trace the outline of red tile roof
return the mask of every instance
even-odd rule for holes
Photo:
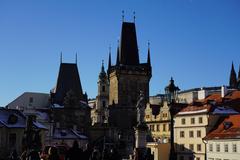
[[[239,123],[240,118],[240,114],[236,115],[230,115],[226,117],[217,125],[216,129],[213,130],[209,133],[207,135],[204,139],[208,140],[215,139],[240,139],[240,121]]]
[[[223,98],[222,99],[221,94],[217,93],[212,94],[208,96],[204,99],[202,100],[198,100],[190,104],[185,108],[181,109],[179,113],[177,114],[185,114],[183,113],[189,114],[209,112],[213,110],[215,106],[215,105],[220,106],[228,106],[240,112],[240,91],[238,90],[236,90],[229,93]]]

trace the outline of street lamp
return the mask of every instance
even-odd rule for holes
[[[170,122],[170,126],[171,126],[170,130],[171,134],[170,132],[171,138],[170,136],[171,142],[169,160],[175,160],[177,158],[175,154],[174,143],[174,116],[175,112],[174,111],[173,105],[176,101],[177,98],[177,94],[180,89],[176,86],[175,86],[173,78],[171,76],[171,79],[169,84],[166,88],[165,86],[165,91],[166,99],[168,103],[170,113],[171,117]]]

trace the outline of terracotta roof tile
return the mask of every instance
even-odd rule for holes
[[[240,117],[240,114],[236,115],[230,115],[224,118],[224,120],[219,123],[218,122],[217,128],[211,131],[204,139],[210,140],[211,139],[233,139],[240,138],[240,125],[239,121]]]

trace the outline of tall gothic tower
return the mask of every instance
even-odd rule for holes
[[[230,76],[229,86],[232,88],[236,88],[237,86],[237,82],[236,73],[234,68],[234,64],[232,62],[232,66]]]
[[[137,41],[136,31],[135,27],[135,23],[123,22],[122,27],[120,43],[117,50],[117,56],[116,65],[112,66],[110,58],[109,61],[108,73],[110,85],[109,96],[109,105],[118,105],[118,107],[135,107],[139,96],[140,90],[144,92],[146,100],[148,100],[149,96],[149,83],[151,76],[150,50],[148,53],[148,59],[146,63],[140,63],[139,59],[139,55]]]

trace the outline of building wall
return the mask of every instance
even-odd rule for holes
[[[12,152],[15,148],[18,154],[19,155],[22,151],[22,140],[24,133],[24,128],[14,128],[10,129],[5,127],[1,127],[3,128],[0,128],[0,157],[3,158],[10,155],[11,151]],[[16,140],[14,145],[10,144],[9,138],[10,134],[15,134],[16,136]]]
[[[206,156],[207,154],[207,160],[215,160],[219,159],[224,160],[239,160],[240,158],[240,139],[221,139],[223,140],[219,139],[221,140],[208,140],[206,145],[207,149],[206,152],[207,150]],[[217,150],[217,145],[219,145],[220,146],[220,150]],[[236,145],[236,150],[232,149],[234,148],[233,145]],[[225,150],[226,145],[228,149],[229,150]]]
[[[143,91],[146,98],[148,101],[149,95],[149,79],[148,75],[144,72],[131,71],[121,71],[115,71],[111,73],[110,74],[110,79],[109,98],[109,104],[112,105],[114,100],[114,103],[123,106],[135,107],[136,104],[140,93],[140,90]]]
[[[150,148],[151,150],[151,154],[155,155],[154,156],[154,160],[168,160],[169,158],[170,147],[170,143],[160,144],[161,143],[152,142],[151,143],[147,143],[147,148]]]
[[[164,101],[162,108],[161,106],[159,114],[155,116],[155,115],[152,114],[152,108],[151,110],[150,105],[148,102],[145,112],[145,120],[147,124],[151,135],[154,139],[155,140],[162,143],[165,143],[169,141],[170,133],[170,115],[169,108],[166,101],[165,103]]]
[[[179,160],[180,158],[181,160],[180,156],[184,157],[185,159],[190,157],[194,155],[196,160],[204,160],[205,158],[205,145],[202,140],[202,138],[206,136],[208,132],[213,126],[214,125],[216,120],[217,120],[217,116],[209,116],[209,115],[205,113],[206,114],[199,114],[179,115],[175,117],[174,134],[174,138],[176,145],[176,150],[178,153]],[[209,121],[210,118],[213,121]],[[211,122],[211,125],[209,125],[209,122]],[[184,118],[185,120],[185,125],[184,122]]]

